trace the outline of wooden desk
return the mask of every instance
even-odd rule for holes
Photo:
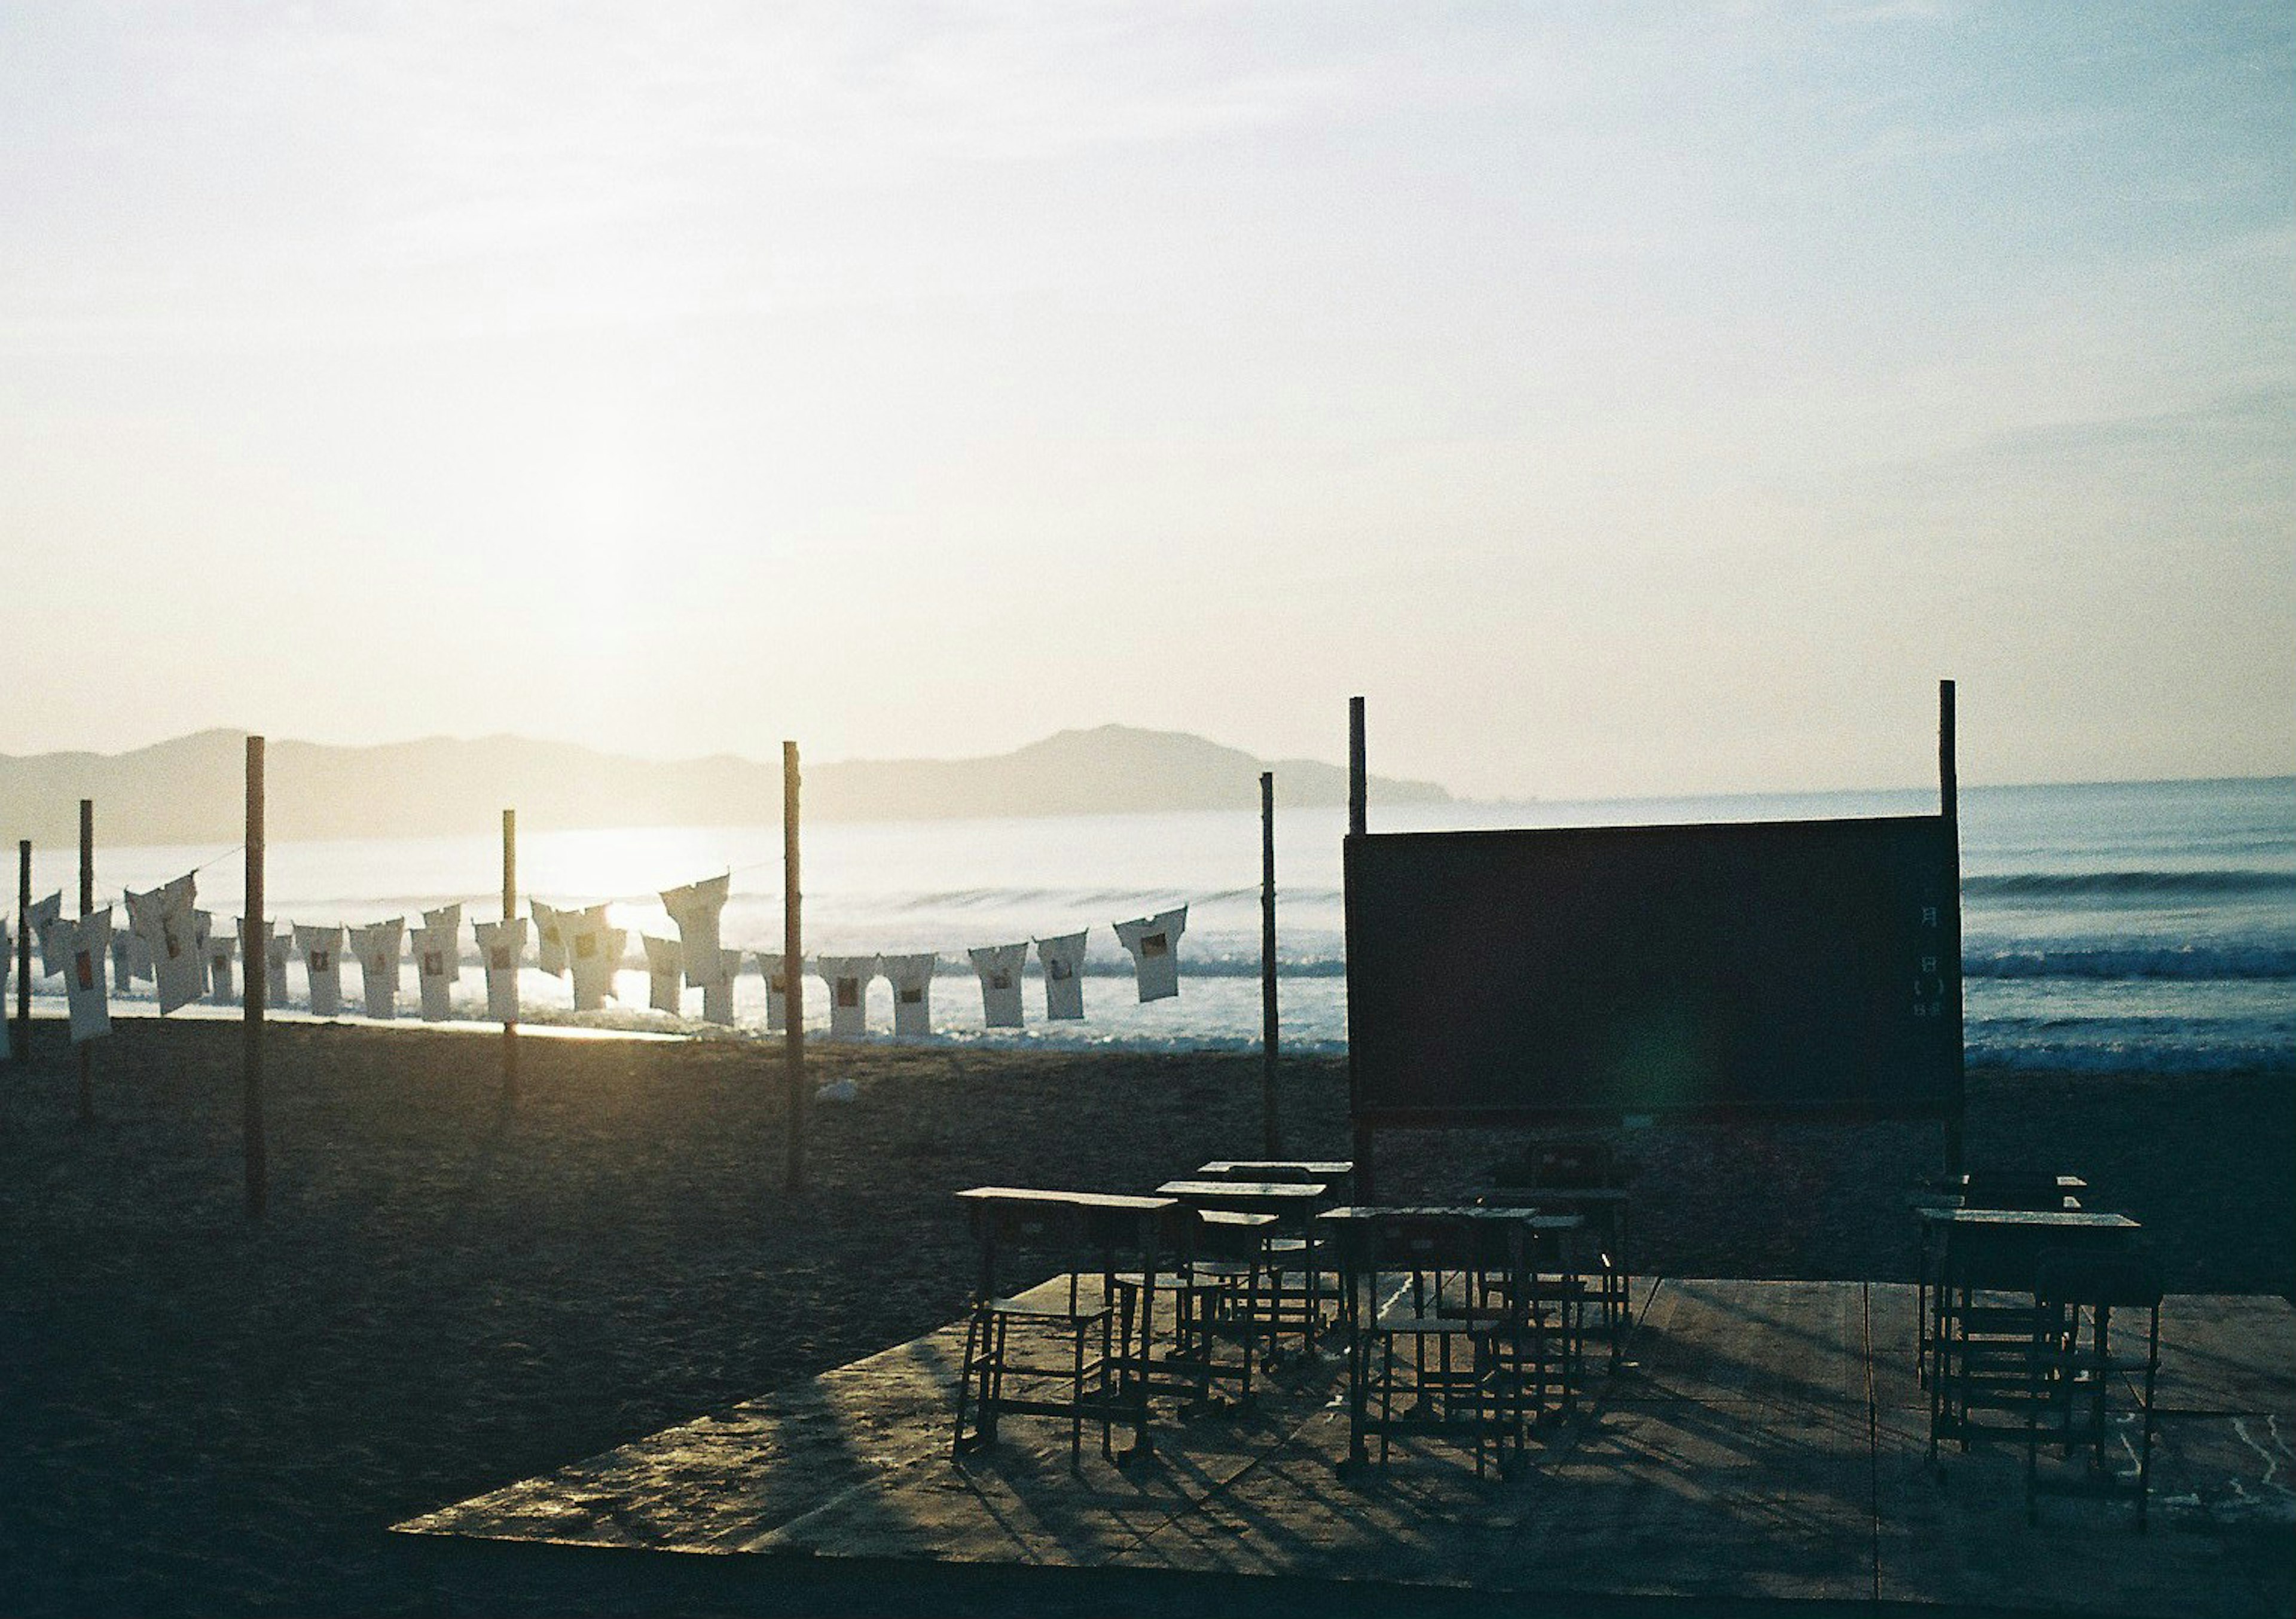
[[[993,1442],[998,1416],[1004,1411],[1067,1418],[1078,1435],[1083,1420],[1101,1425],[1103,1451],[1120,1465],[1148,1451],[1146,1381],[1125,1369],[1147,1365],[1159,1222],[1177,1203],[1168,1198],[987,1185],[959,1191],[979,1251],[979,1269],[958,1397],[955,1452]],[[1059,1251],[1071,1269],[1070,1324],[1076,1329],[1076,1262],[1088,1255],[1096,1259],[1103,1288],[1103,1353],[1096,1387],[1086,1391],[1079,1337],[1076,1384],[1068,1401],[1005,1399],[1001,1394],[1003,1340],[999,1313],[1017,1308],[997,1295],[997,1266],[1001,1248],[1017,1244]],[[1122,1343],[1111,1343],[1114,1275],[1135,1264],[1144,1279],[1137,1361],[1128,1329]],[[1109,1427],[1120,1419],[1133,1427],[1133,1443],[1119,1454],[1110,1452]],[[964,1419],[979,1377],[977,1427],[968,1434]]]
[[[1195,1173],[1198,1178],[1233,1179],[1285,1179],[1311,1181],[1324,1183],[1336,1196],[1345,1200],[1349,1195],[1355,1167],[1352,1160],[1215,1160],[1201,1165]]]
[[[1339,1256],[1349,1341],[1349,1464],[1368,1463],[1370,1436],[1380,1436],[1383,1457],[1389,1436],[1400,1434],[1472,1435],[1480,1471],[1484,1441],[1497,1438],[1504,1472],[1521,1449],[1527,1392],[1536,1386],[1535,1407],[1543,1408],[1551,1374],[1566,1404],[1574,1402],[1580,1353],[1576,1317],[1582,1295],[1568,1279],[1551,1296],[1540,1288],[1541,1246],[1585,1225],[1583,1215],[1524,1206],[1348,1205],[1323,1212],[1316,1221]],[[1389,1409],[1394,1379],[1392,1345],[1382,1370],[1374,1372],[1374,1342],[1398,1330],[1457,1334],[1479,1340],[1472,1372],[1454,1372],[1445,1346],[1436,1372],[1417,1371],[1417,1396],[1401,1416]],[[1384,1241],[1403,1240],[1410,1263],[1437,1276],[1431,1303],[1414,1289],[1413,1318],[1399,1329],[1380,1321],[1379,1284]],[[1557,1304],[1564,1314],[1551,1339],[1561,1354],[1550,1355],[1546,1304]],[[1442,1272],[1462,1277],[1461,1296],[1455,1302],[1444,1298]],[[1455,1392],[1467,1394],[1470,1414],[1463,1420],[1448,1408]],[[1383,1389],[1380,1415],[1369,1409],[1375,1384]]]
[[[2036,1263],[2044,1248],[2117,1251],[2142,1231],[2139,1222],[2120,1214],[2074,1209],[1997,1209],[1925,1206],[1914,1211],[1937,1255],[1933,1363],[1928,1367],[1931,1415],[1930,1460],[1934,1465],[1940,1438],[1955,1437],[1964,1451],[1974,1436],[2027,1433],[1975,1422],[1973,1413],[1981,1405],[1998,1410],[2030,1352],[2033,1281]],[[2007,1294],[2019,1302],[1980,1304],[1980,1293]]]
[[[1156,1189],[1159,1196],[1179,1200],[1201,1209],[1224,1209],[1275,1214],[1295,1222],[1329,1198],[1329,1189],[1324,1183],[1186,1178],[1168,1181]]]

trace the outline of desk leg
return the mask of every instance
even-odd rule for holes
[[[1114,1457],[1119,1468],[1152,1452],[1152,1445],[1148,1431],[1155,1289],[1156,1240],[1152,1225],[1144,1232],[1139,1257],[1142,1280],[1137,1373],[1128,1393],[1134,1438],[1132,1444]],[[1113,1296],[1113,1257],[1111,1254],[1111,1277],[1106,1283]]]
[[[981,1239],[974,1296],[969,1313],[966,1344],[961,1371],[952,1455],[960,1454],[993,1442],[996,1424],[991,1389],[990,1362],[996,1354],[988,1305],[993,1298],[996,1265],[996,1240],[992,1231]],[[967,1434],[966,1417],[976,1374],[980,1379],[974,1430]]]

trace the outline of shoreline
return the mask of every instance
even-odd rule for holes
[[[266,1042],[271,1213],[251,1222],[242,1207],[240,1031],[220,1018],[127,1021],[95,1051],[95,1122],[77,1121],[77,1065],[57,1024],[36,1023],[33,1060],[0,1066],[0,1351],[12,1369],[12,1453],[0,1459],[0,1557],[16,1613],[566,1611],[593,1599],[529,1581],[417,1561],[383,1526],[856,1360],[954,1320],[968,1290],[972,1253],[951,1191],[996,1182],[1143,1190],[1211,1157],[1259,1156],[1259,1055],[808,1043],[812,1077],[855,1081],[855,1100],[814,1106],[809,1191],[784,1193],[779,1047],[720,1040],[538,1039],[523,1052],[521,1101],[502,1106],[496,1047],[439,1027],[277,1023]],[[2091,1203],[2144,1219],[2178,1292],[2296,1292],[2296,1070],[2226,1075],[1971,1075],[1970,1160],[2049,1163],[2088,1176]],[[1902,1190],[1935,1157],[1935,1126],[1658,1126],[1635,1133],[1636,1269],[1677,1275],[1898,1275],[1911,1263]],[[1501,1153],[1472,1132],[1382,1136],[1382,1197],[1472,1190]],[[1348,1156],[1344,1060],[1297,1057],[1280,1067],[1286,1156]]]

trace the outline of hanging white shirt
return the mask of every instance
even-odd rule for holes
[[[204,944],[202,953],[208,965],[209,1000],[211,1004],[232,1005],[238,1002],[234,983],[233,966],[236,952],[235,941],[227,936],[216,936],[211,934]]]
[[[612,977],[615,963],[606,904],[578,911],[556,911],[555,920],[571,973],[575,1010],[599,1010],[612,993]]]
[[[756,956],[758,967],[767,982],[767,1027],[769,1031],[783,1031],[787,1026],[787,987],[783,965],[784,957],[779,953],[758,952]]]
[[[641,942],[647,960],[650,983],[650,1008],[675,1015],[681,1013],[684,974],[684,949],[679,941],[641,935]]]
[[[351,929],[353,947],[362,972],[366,1016],[380,1019],[395,1018],[405,922],[403,918]]]
[[[426,928],[415,930],[411,936],[412,952],[416,969],[422,1019],[429,1021],[448,1020],[452,1016],[451,990],[457,976],[459,943],[458,932]]]
[[[730,888],[730,873],[660,893],[661,901],[679,932],[684,953],[685,983],[707,989],[721,974],[720,922]]]
[[[930,995],[937,959],[932,953],[881,956],[880,971],[892,985],[894,1006],[894,1033],[898,1035],[923,1035],[931,1033]]]
[[[504,1022],[515,1021],[518,1012],[518,970],[523,955],[527,924],[526,920],[514,918],[497,922],[475,924],[475,932],[485,971],[488,1017]]]
[[[73,922],[59,919],[49,930],[56,937],[61,953],[70,1016],[70,1041],[78,1043],[107,1034],[111,1032],[105,961],[110,943],[111,909],[107,906]]]
[[[295,947],[305,961],[309,989],[310,1011],[315,1017],[332,1018],[340,1015],[341,1001],[340,968],[345,933],[343,927],[296,927],[293,930]]]
[[[1119,943],[1134,958],[1139,1000],[1143,1003],[1177,995],[1179,990],[1177,944],[1185,927],[1187,907],[1184,905],[1151,917],[1113,925]]]
[[[289,996],[288,964],[292,952],[292,935],[291,930],[283,929],[276,932],[266,931],[264,947],[266,973],[267,1005],[283,1008]]]
[[[190,872],[154,890],[126,895],[131,928],[150,949],[160,1011],[163,1016],[194,1001],[204,993],[206,974],[195,937],[195,874]]]
[[[866,1033],[866,993],[869,981],[878,974],[878,957],[820,957],[816,958],[816,970],[829,985],[830,1030],[832,1036],[852,1036]]]
[[[718,982],[704,986],[702,1016],[706,1021],[729,1026],[735,1022],[734,1003],[734,987],[740,970],[741,951],[720,949],[720,971]]]
[[[26,912],[26,926],[30,937],[40,947],[42,977],[63,976],[67,965],[65,953],[60,942],[52,942],[50,936],[62,919],[62,894],[60,890],[32,904]]]
[[[461,975],[460,936],[462,923],[462,904],[455,904],[423,912],[423,931],[444,937],[447,946],[444,960],[444,972],[449,987],[459,983]]]
[[[213,913],[205,910],[194,909],[193,912],[193,935],[200,965],[201,994],[206,994],[209,988],[212,963],[209,950],[213,935]]]
[[[537,943],[538,969],[547,975],[563,977],[568,970],[568,961],[559,912],[548,904],[537,901],[529,901],[529,909],[534,921]]]
[[[1076,1020],[1084,1018],[1082,972],[1088,929],[1070,935],[1036,940],[1037,953],[1045,973],[1047,1018],[1057,1020]]]
[[[970,949],[968,954],[980,981],[986,1027],[1019,1027],[1024,1024],[1021,980],[1029,944],[1025,940],[1017,944]]]

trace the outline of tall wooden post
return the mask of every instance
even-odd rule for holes
[[[84,922],[94,909],[94,828],[92,798],[79,800],[79,917]],[[94,1113],[93,1091],[91,1043],[83,1041],[77,1043],[79,1117],[83,1123],[93,1123]]]
[[[262,1217],[267,1205],[267,1166],[263,1096],[263,1048],[270,925],[266,900],[265,738],[252,734],[245,740],[245,921],[242,929],[248,956],[242,977],[244,1069],[243,1125],[246,1208],[249,1218]]]
[[[1357,695],[1349,700],[1349,837],[1366,834],[1368,783],[1365,698]],[[1361,1115],[1355,1066],[1353,1040],[1349,1043],[1349,1075],[1350,1118],[1352,1123],[1353,1194],[1360,1203],[1374,1203],[1374,1131]]]
[[[800,841],[800,771],[798,744],[793,740],[783,740],[784,920],[783,962],[784,991],[787,1109],[787,1157],[785,1178],[789,1192],[802,1193],[806,1179],[806,1139],[809,1103],[805,1072]]]
[[[1262,825],[1262,896],[1263,1087],[1264,1149],[1271,1159],[1280,1155],[1282,1139],[1278,1099],[1279,1019],[1276,953],[1274,773],[1264,771],[1260,776]]]
[[[503,920],[506,928],[515,919],[517,904],[515,809],[505,807],[502,813],[502,839],[503,845],[502,894]],[[517,962],[513,961],[511,1011],[504,1025],[503,1067],[503,1099],[505,1103],[515,1102],[519,1095],[519,1052],[516,987]]]
[[[1956,992],[1950,1007],[1951,1035],[1957,1067],[1964,1063],[1964,1013],[1960,978],[1962,954],[1956,731],[1956,684],[1951,679],[1939,680],[1939,761],[1940,789],[1940,813],[1951,853],[1951,891],[1948,895],[1949,921],[1944,944],[1955,969]],[[1946,1172],[1950,1177],[1964,1173],[1965,1094],[1957,1084],[1956,1107],[1945,1126]]]
[[[31,899],[32,843],[21,839],[19,846],[19,906],[16,973],[17,980],[14,1056],[18,1063],[29,1062],[30,1056],[29,1008],[31,966],[29,914]]]

